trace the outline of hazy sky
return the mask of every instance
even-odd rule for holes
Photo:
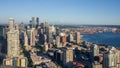
[[[17,23],[24,22],[29,22],[32,16],[37,17],[39,17],[41,22],[45,21],[46,20],[51,23],[55,23],[76,24],[108,24],[120,25],[120,0],[0,0],[0,23],[8,23],[8,19],[11,17],[14,18]]]

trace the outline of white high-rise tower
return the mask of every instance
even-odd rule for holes
[[[20,48],[19,45],[19,30],[17,29],[15,29],[14,24],[14,19],[10,18],[9,23],[9,27],[10,29],[7,34],[7,57],[9,58],[18,57],[20,53],[19,48]]]

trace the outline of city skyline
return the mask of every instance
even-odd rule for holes
[[[84,26],[75,28],[74,26],[69,26],[63,25],[66,27],[61,26],[57,26],[51,25],[47,22],[39,24],[39,18],[37,18],[37,24],[35,24],[35,17],[32,17],[30,20],[30,24],[26,26],[22,23],[18,25],[15,23],[15,19],[10,17],[8,27],[6,27],[6,25],[0,27],[0,52],[0,68],[12,67],[14,68],[18,67],[43,68],[41,67],[50,68],[120,68],[120,48],[119,44],[120,38],[120,28],[116,27],[111,27],[103,26],[105,27],[95,26]],[[102,41],[102,40],[106,43],[99,42],[99,40]],[[85,40],[85,36],[88,35],[86,39]],[[97,36],[96,34],[101,34]],[[94,41],[89,41],[93,39]],[[99,38],[102,37],[103,39]],[[112,42],[113,44],[109,43]],[[88,38],[92,37],[91,38],[91,39]],[[117,45],[116,43],[117,41]]]
[[[18,23],[25,22],[23,23],[27,24],[29,23],[29,19],[31,19],[31,17],[38,17],[40,18],[40,22],[48,21],[51,24],[84,24],[107,25],[120,25],[120,10],[119,5],[120,7],[120,1],[118,0],[89,0],[70,0],[51,0],[32,0],[2,0],[0,3],[1,12],[0,15],[0,24],[7,24],[8,22],[8,18],[10,18],[12,17],[16,19],[16,21],[14,22]]]

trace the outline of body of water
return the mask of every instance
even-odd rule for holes
[[[117,47],[120,47],[120,33],[104,32],[106,33],[102,33],[88,34],[84,34],[82,37],[83,40],[86,41],[99,44],[103,44]]]

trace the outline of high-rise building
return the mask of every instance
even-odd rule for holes
[[[96,44],[92,44],[90,48],[91,49],[91,53],[90,56],[92,57],[90,57],[92,62],[94,62],[94,58],[99,56],[99,46]],[[84,45],[85,45],[85,44],[84,43]]]
[[[73,42],[74,38],[71,32],[68,37],[68,42]]]
[[[73,48],[64,48],[63,51],[63,65],[68,67],[69,65],[70,67],[72,60],[73,62]]]
[[[45,33],[47,36],[47,42],[49,42],[49,26],[48,22],[45,21]]]
[[[96,44],[94,44],[93,47],[93,56],[99,56],[99,46]]]
[[[27,30],[28,40],[28,44],[32,46],[36,45],[35,44],[35,28],[29,28],[28,26]]]
[[[7,51],[7,57],[11,58],[16,57],[18,57],[20,53],[19,48],[20,48],[19,45],[19,30],[17,28],[15,31],[14,23],[14,19],[10,19],[9,21],[9,25],[10,29],[7,34],[7,48],[8,46]]]
[[[33,27],[31,30],[31,35],[30,44],[34,46],[35,44],[35,29]]]
[[[37,25],[36,26],[37,28],[40,24],[39,23],[39,17],[37,17],[36,20]]]
[[[116,56],[117,56],[116,53],[116,51],[117,53],[116,48],[112,47],[112,48],[109,52],[108,56],[109,60],[109,67],[111,68],[112,67],[116,67],[117,62],[116,64],[117,59]]]
[[[117,53],[116,48],[112,47],[112,48],[109,52],[109,53],[104,54],[103,61],[103,67],[106,68],[117,68],[117,60],[119,60],[115,57],[117,57]],[[118,63],[118,65],[119,65],[119,64]]]
[[[48,39],[49,43],[52,43],[53,41],[53,33],[52,29],[53,31],[52,26],[49,26],[48,31]]]
[[[28,37],[25,31],[24,33],[24,46],[28,46]]]
[[[120,51],[118,50],[116,54],[118,56],[116,56],[117,68],[120,68]]]
[[[60,36],[57,36],[56,39],[56,44],[58,48],[63,46],[61,44],[60,41]]]
[[[35,17],[32,17],[32,28],[35,28]]]
[[[76,32],[75,37],[76,42],[77,44],[81,42],[80,32]]]
[[[9,20],[9,29],[11,30],[15,29],[15,25],[14,20],[15,19],[11,18]]]

